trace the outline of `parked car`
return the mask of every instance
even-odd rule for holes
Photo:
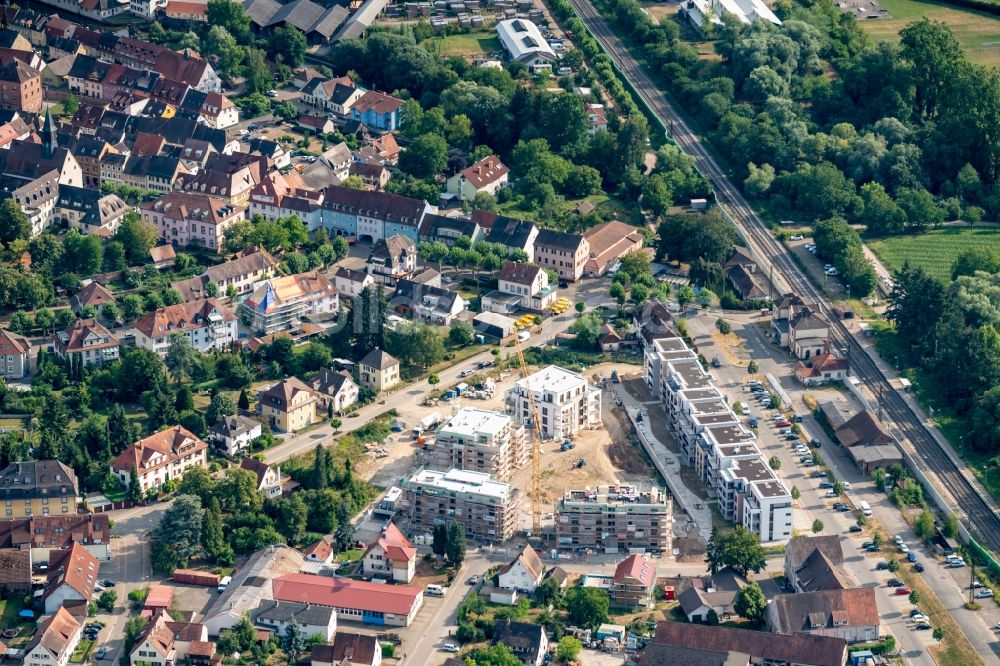
[[[915,563],[914,566],[914,570],[918,573],[923,573],[925,569],[924,565],[923,565],[919,563]]]
[[[907,558],[908,562],[912,563],[916,563],[917,562],[917,558],[916,553],[915,553],[911,551],[907,554]]]
[[[102,646],[94,653],[94,658],[99,661],[104,659],[107,655],[107,651],[106,647]]]
[[[905,544],[900,544],[898,549],[900,553],[904,554],[908,554],[910,552],[908,546]]]
[[[895,535],[893,538],[894,542],[899,546],[903,545],[904,541],[902,537],[899,535]]]
[[[478,583],[479,581],[479,576],[474,575],[470,577],[467,581],[468,586],[469,585],[474,585]]]
[[[810,477],[815,479],[818,478],[826,478],[827,476],[827,472],[826,472],[818,470],[811,473]]]
[[[849,531],[851,533],[859,533],[862,531],[862,527],[856,524],[850,526]]]
[[[896,578],[890,578],[887,582],[888,587],[903,587],[904,583],[900,580]]]
[[[837,502],[833,508],[837,511],[842,512],[846,512],[850,511],[850,507],[846,504],[841,502]]]
[[[112,580],[110,579],[106,579],[100,582],[105,587],[113,587],[117,584]]]
[[[928,622],[924,621],[916,624],[914,628],[921,631],[926,630],[930,630],[931,626]]]
[[[791,241],[797,241],[804,240],[804,236],[800,234],[794,234],[789,237]]]
[[[834,484],[828,481],[824,481],[819,484],[819,488],[824,489],[832,489]]]
[[[817,439],[814,438],[810,440],[810,445],[814,448],[820,448],[821,446],[821,442]]]
[[[990,598],[994,596],[993,590],[989,588],[983,588],[975,594],[976,598]]]
[[[456,653],[460,651],[460,648],[456,645],[452,643],[446,643],[442,646],[442,650],[452,653]]]
[[[902,596],[909,595],[912,591],[909,587],[902,587],[896,588],[895,593],[898,596]]]
[[[984,585],[979,581],[975,581],[969,585],[967,589],[979,589],[984,587]]]
[[[883,560],[883,561],[878,562],[876,566],[876,570],[888,570],[889,566],[888,562]]]

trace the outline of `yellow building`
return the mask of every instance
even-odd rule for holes
[[[273,431],[295,432],[309,425],[320,422],[321,417],[318,411],[319,401],[316,392],[297,378],[291,377],[276,384],[258,395],[261,414],[268,422]]]
[[[78,483],[75,474],[71,468],[61,462],[53,460],[39,460],[13,463],[0,472],[0,498],[3,502],[2,518],[20,518],[45,515],[61,515],[76,514],[79,500]]]
[[[376,391],[385,390],[401,382],[399,361],[383,350],[374,349],[365,356],[359,363],[359,376],[361,385]]]

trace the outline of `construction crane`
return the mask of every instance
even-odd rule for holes
[[[525,381],[525,389],[527,393],[531,412],[531,423],[530,434],[532,475],[531,484],[532,526],[532,537],[541,538],[541,506],[540,469],[541,443],[540,420],[529,381],[529,374],[522,350],[519,335],[514,335],[515,349],[520,366],[521,376]],[[516,324],[515,331],[519,328]]]

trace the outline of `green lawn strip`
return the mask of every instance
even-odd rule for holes
[[[69,661],[70,663],[81,664],[86,661],[94,645],[94,641],[83,637],[70,657]]]

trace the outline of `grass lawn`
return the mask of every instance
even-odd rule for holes
[[[881,0],[882,5],[891,13],[892,19],[864,20],[859,24],[875,38],[894,42],[898,41],[898,32],[909,23],[925,16],[932,20],[936,20],[946,23],[953,31],[969,59],[973,62],[989,65],[1000,66],[1000,17],[983,12],[946,5],[941,3],[924,0]]]
[[[470,57],[499,52],[501,48],[499,40],[494,32],[478,32],[466,34],[458,34],[445,37],[433,38],[427,41],[428,49],[438,53],[441,57],[449,57],[453,56]]]
[[[80,640],[78,645],[70,657],[68,662],[76,664],[81,664],[86,661],[94,644],[92,640],[84,638]]]
[[[868,245],[889,268],[900,269],[906,259],[912,265],[921,266],[931,274],[946,282],[950,281],[951,267],[958,255],[968,249],[985,245],[994,245],[1000,241],[1000,228],[957,228],[933,230],[919,235],[896,236],[868,242]]]
[[[0,599],[0,630],[5,630],[21,624],[21,619],[17,616],[24,607],[23,602],[23,598]]]

